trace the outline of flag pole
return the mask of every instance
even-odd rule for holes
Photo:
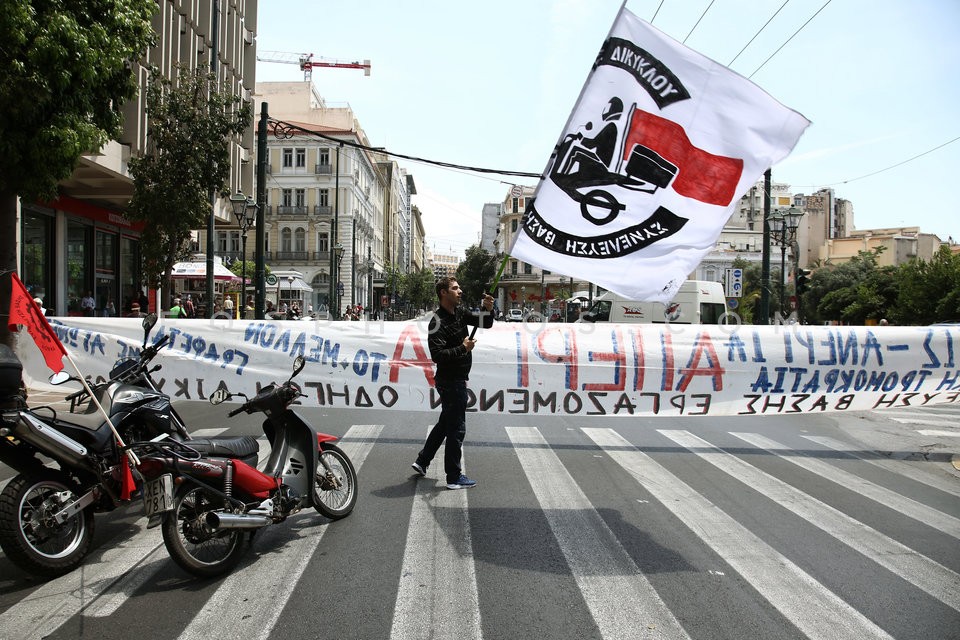
[[[83,376],[71,355],[67,351],[66,356],[76,373],[85,391],[89,396],[99,411],[104,417],[119,446],[123,448],[126,446],[110,417],[101,404],[86,380]],[[136,454],[131,450],[127,450],[127,455],[131,463],[139,466],[140,462]]]
[[[500,280],[507,263],[510,258],[510,254],[504,254],[504,257],[501,263],[494,280],[490,287],[489,294],[493,295]],[[470,339],[473,339],[479,327],[475,325],[470,334]]]

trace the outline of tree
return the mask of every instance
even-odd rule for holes
[[[8,0],[0,15],[0,139],[0,274],[16,271],[16,209],[18,196],[28,201],[56,199],[58,183],[71,175],[81,155],[97,152],[108,140],[117,138],[121,132],[123,105],[137,93],[137,80],[130,61],[138,60],[154,38],[150,19],[157,8],[156,0],[115,0],[107,4],[96,0],[74,0],[54,3],[35,0]],[[0,278],[0,307],[8,309],[10,278]],[[0,342],[9,343],[7,322],[0,322]]]
[[[163,291],[172,291],[170,277],[173,265],[187,254],[192,230],[204,227],[211,210],[211,194],[228,195],[226,185],[231,169],[228,139],[241,133],[249,126],[252,116],[251,105],[228,91],[219,91],[215,76],[199,68],[194,70],[178,67],[175,82],[164,77],[155,69],[151,75],[147,93],[146,110],[148,118],[148,147],[144,155],[130,160],[130,171],[134,178],[134,193],[127,216],[145,223],[143,235],[151,240],[142,244],[145,277],[154,285],[163,280]]]
[[[497,258],[478,245],[472,245],[466,251],[465,260],[457,267],[456,278],[463,291],[463,303],[470,307],[478,306],[484,295],[489,292],[495,276],[498,263]]]
[[[898,294],[888,317],[897,324],[915,324],[924,325],[936,322],[947,322],[960,320],[960,255],[954,254],[943,244],[930,261],[914,260],[899,266],[895,275]]]
[[[433,271],[428,268],[423,268],[407,275],[405,281],[404,296],[415,309],[429,309],[433,307],[436,301],[435,284],[435,277]]]

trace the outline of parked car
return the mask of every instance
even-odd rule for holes
[[[508,309],[506,316],[506,322],[522,322],[524,318],[524,315],[522,310],[518,308]]]

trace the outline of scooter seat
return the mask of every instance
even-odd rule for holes
[[[256,456],[259,451],[259,445],[257,439],[252,436],[226,436],[222,437],[205,437],[193,438],[183,443],[206,456],[244,459]]]

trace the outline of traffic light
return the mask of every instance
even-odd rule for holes
[[[796,293],[798,296],[804,294],[807,290],[809,286],[809,279],[812,272],[806,269],[797,269],[796,286]]]

